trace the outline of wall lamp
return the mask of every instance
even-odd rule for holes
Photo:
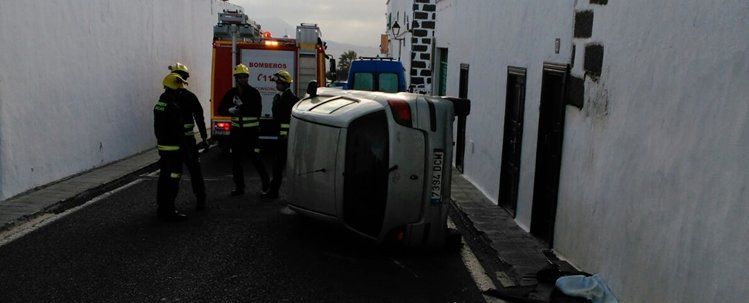
[[[401,33],[401,26],[399,25],[397,19],[391,27],[391,34],[393,35],[393,39],[398,41],[399,44],[398,57],[399,62],[401,59],[401,53],[402,41],[406,39],[405,35],[412,32],[412,30],[408,24],[407,22],[407,29],[405,32]]]

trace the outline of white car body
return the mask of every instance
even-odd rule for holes
[[[411,247],[440,246],[444,243],[446,232],[447,204],[450,198],[454,110],[454,102],[464,102],[459,106],[465,115],[470,105],[469,101],[455,98],[443,98],[407,93],[385,93],[319,88],[316,96],[303,99],[293,107],[289,133],[287,166],[289,207],[302,214],[321,219],[336,221],[364,236],[380,242],[394,240]],[[410,113],[410,126],[405,121],[405,111]],[[400,124],[395,115],[401,115]],[[399,105],[394,107],[389,102]]]

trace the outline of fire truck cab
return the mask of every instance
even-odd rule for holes
[[[302,24],[296,27],[296,37],[272,37],[271,33],[262,31],[260,25],[249,19],[240,11],[219,13],[219,22],[214,29],[214,36],[212,62],[211,109],[211,137],[226,148],[230,131],[230,118],[226,113],[220,112],[222,99],[225,93],[234,86],[232,73],[234,65],[242,63],[250,68],[249,84],[257,89],[262,96],[262,115],[260,121],[260,132],[261,146],[263,140],[275,140],[275,132],[271,127],[273,97],[277,94],[274,83],[271,79],[272,75],[281,69],[287,70],[294,80],[292,88],[298,96],[302,97],[307,85],[299,85],[313,81],[325,84],[325,45],[322,41],[320,28],[315,24]]]

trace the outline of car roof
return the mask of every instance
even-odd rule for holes
[[[329,88],[318,88],[316,97],[312,98],[305,98],[298,102],[294,107],[292,113],[295,117],[317,123],[338,127],[347,127],[351,120],[375,111],[381,110],[387,107],[387,100],[394,99],[399,99],[409,101],[414,101],[421,95],[409,93],[389,93],[353,90],[344,90]]]
[[[379,72],[384,71],[393,71],[398,72],[402,71],[403,67],[402,63],[400,61],[378,60],[356,60],[352,62],[350,69],[354,72],[360,71],[360,69],[368,71],[375,71]]]

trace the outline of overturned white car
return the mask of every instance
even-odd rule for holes
[[[468,115],[470,102],[464,99],[435,97],[406,93],[384,93],[321,88],[308,90],[309,96],[298,102],[293,108],[289,134],[287,170],[289,207],[304,215],[340,222],[353,231],[379,242],[396,241],[411,247],[433,247],[443,245],[446,235],[447,202],[449,204],[452,161],[453,123],[456,115]]]

